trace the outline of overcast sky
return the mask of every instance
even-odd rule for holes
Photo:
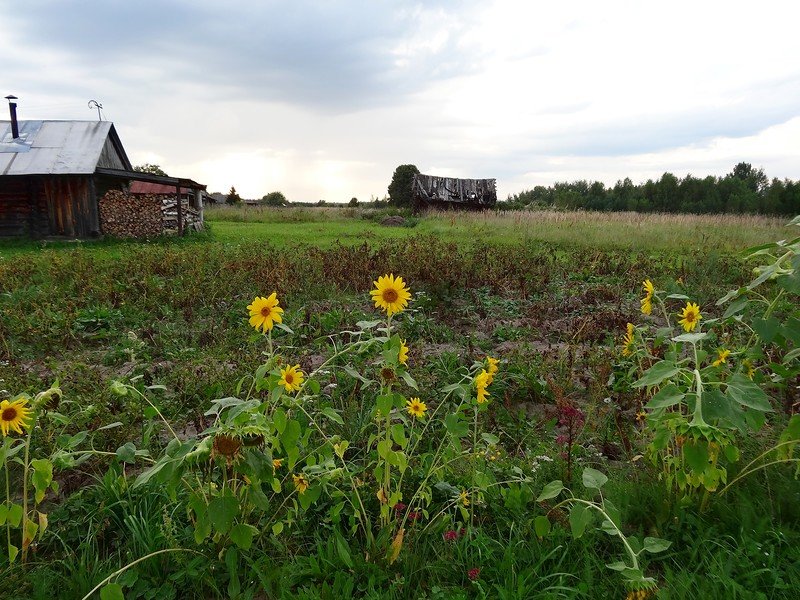
[[[0,0],[0,93],[18,95],[20,119],[97,119],[86,103],[97,99],[116,127],[132,163],[158,163],[169,175],[193,178],[220,192],[235,186],[243,197],[257,197],[281,189],[291,201],[343,201],[383,196],[396,166],[414,163],[423,173],[472,178],[497,177],[500,198],[537,185],[577,179],[598,179],[610,184],[628,175],[637,183],[669,171],[679,175],[724,175],[740,160],[764,168],[769,177],[800,179],[800,3],[715,1],[473,1],[333,0],[252,1],[164,0],[86,1]]]

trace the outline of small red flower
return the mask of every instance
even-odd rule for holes
[[[468,578],[472,581],[476,581],[479,577],[480,573],[480,568],[471,568],[467,573]]]
[[[401,502],[399,502],[394,505],[394,509],[397,514],[399,514],[407,508],[407,505]]]
[[[423,514],[419,511],[410,511],[408,515],[408,519],[412,521],[419,519],[422,515]]]
[[[443,535],[445,541],[454,541],[458,539],[459,535],[457,531],[453,530],[447,530]]]

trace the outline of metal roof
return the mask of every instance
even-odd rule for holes
[[[125,162],[129,163],[112,123],[105,121],[69,121],[29,120],[19,122],[19,139],[12,140],[10,121],[0,121],[0,175],[57,175],[94,174],[109,136],[115,149]]]

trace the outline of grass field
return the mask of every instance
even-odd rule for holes
[[[748,475],[725,492],[678,492],[664,477],[724,466],[728,482],[779,440],[797,406],[797,302],[792,280],[762,283],[759,299],[728,316],[716,300],[751,281],[753,264],[742,260],[744,248],[792,236],[783,222],[771,218],[538,212],[406,215],[406,227],[383,227],[384,213],[347,209],[248,209],[217,207],[207,210],[209,232],[181,239],[81,242],[0,242],[0,388],[4,399],[40,392],[57,380],[61,400],[38,412],[29,451],[40,470],[23,491],[24,438],[10,430],[0,455],[10,468],[4,504],[0,504],[0,538],[21,549],[22,528],[8,516],[24,506],[44,530],[13,563],[0,557],[0,598],[83,598],[103,582],[105,598],[793,598],[800,583],[800,485],[791,464],[777,464]],[[700,344],[697,368],[707,387],[711,430],[688,423],[695,407],[670,395],[670,411],[645,408],[659,388],[683,390],[682,367]],[[409,305],[389,322],[369,298],[374,279],[389,272],[403,276],[411,289]],[[260,335],[248,324],[247,305],[276,291],[287,328]],[[686,298],[699,304],[706,341],[672,342]],[[541,492],[555,479],[610,518],[591,517]],[[669,468],[654,442],[666,436],[688,456],[703,444],[705,460]],[[636,555],[644,576],[654,579],[638,597],[632,572],[605,567],[630,558],[625,545],[651,548]],[[476,383],[490,356],[500,360],[487,403],[477,402]],[[661,361],[676,361],[673,375],[652,387],[635,385],[644,372]],[[723,403],[742,397],[749,403],[739,429],[724,426]],[[314,381],[297,394],[278,381],[289,364]],[[687,417],[682,438],[665,431],[664,415]],[[642,315],[644,280],[654,283],[653,314]],[[419,420],[406,409],[411,397],[420,397],[428,411]],[[48,463],[55,482],[34,500]],[[712,365],[722,347],[732,350],[725,363]],[[623,338],[628,322],[635,326],[630,343]],[[400,342],[410,349],[403,363]]]

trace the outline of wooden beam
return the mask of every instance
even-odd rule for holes
[[[180,183],[176,187],[177,208],[178,230],[178,235],[181,236],[184,234],[183,211],[182,207],[181,188]]]

